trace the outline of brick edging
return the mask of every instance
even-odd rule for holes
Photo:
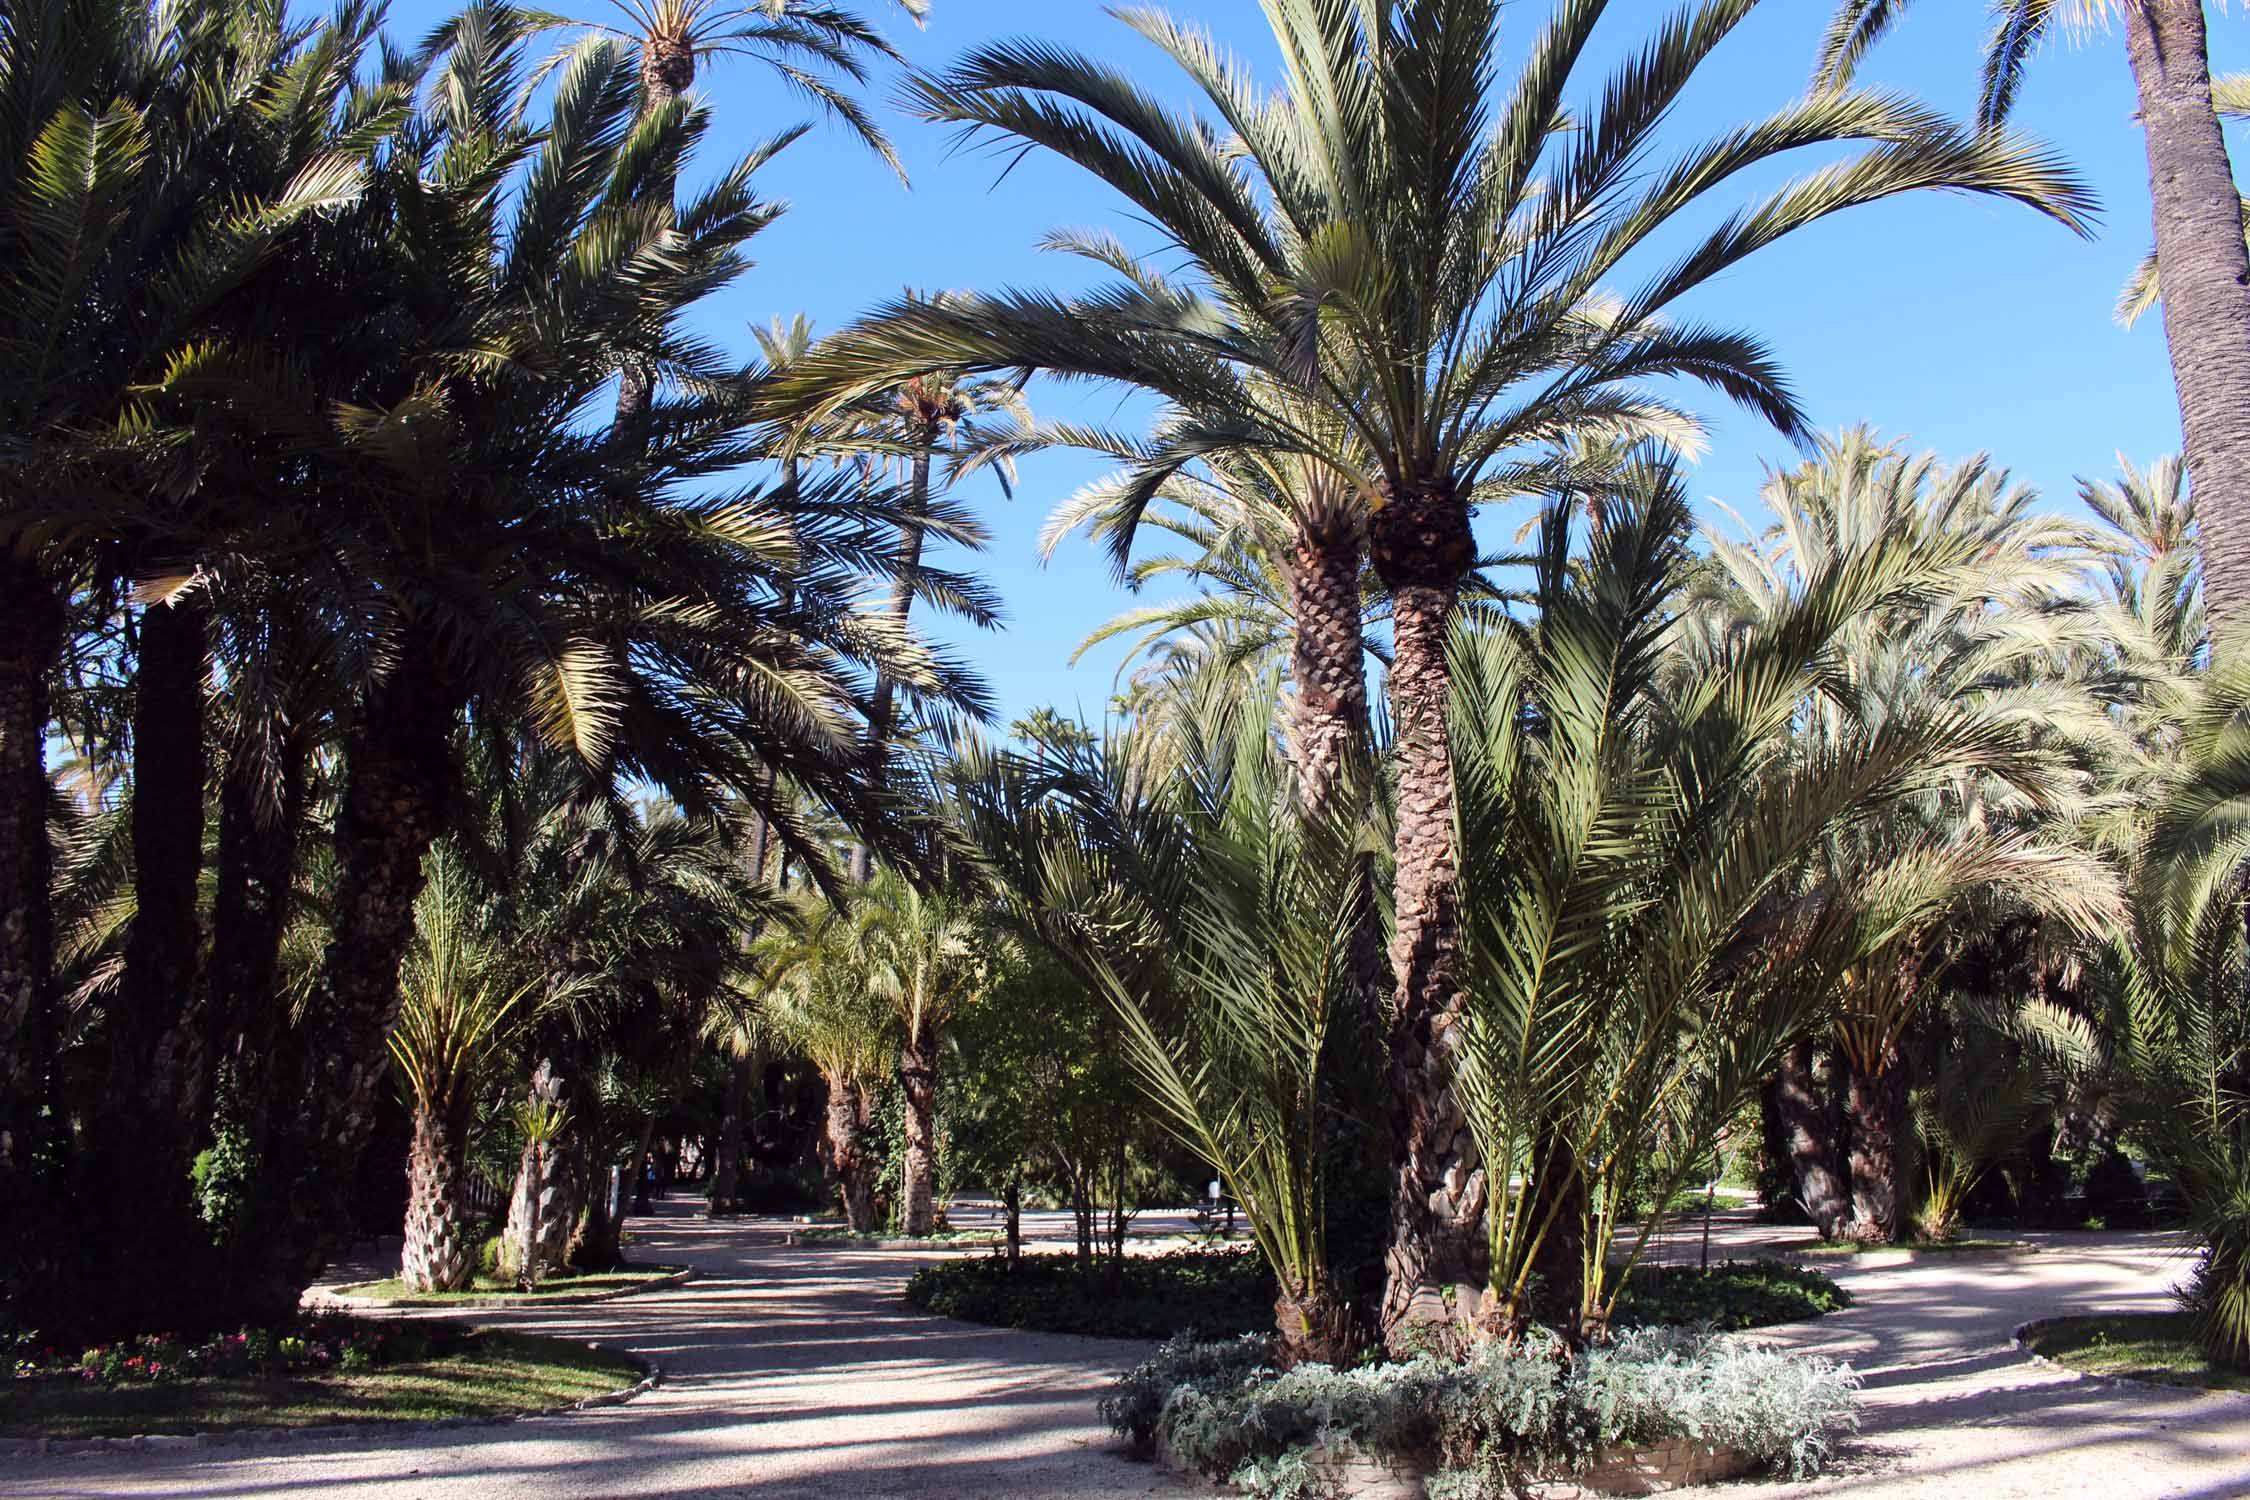
[[[599,1352],[618,1352],[642,1367],[646,1374],[632,1385],[554,1406],[491,1415],[416,1421],[373,1419],[362,1422],[296,1427],[252,1427],[177,1434],[157,1434],[79,1439],[41,1438],[0,1443],[0,1458],[8,1459],[107,1452],[171,1452],[286,1443],[293,1441],[341,1441],[359,1437],[392,1439],[453,1430],[502,1426],[524,1420],[566,1416],[572,1413],[624,1404],[660,1386],[665,1372],[650,1359],[621,1350],[604,1351],[601,1344],[589,1342],[582,1347]]]
[[[421,1310],[467,1309],[496,1310],[591,1305],[672,1288],[688,1283],[696,1274],[693,1267],[683,1267],[666,1275],[633,1285],[597,1293],[540,1295],[517,1293],[468,1298],[454,1297],[412,1297],[381,1299],[351,1295],[344,1291],[314,1292],[308,1296],[307,1306],[336,1309],[377,1311],[406,1309]]]

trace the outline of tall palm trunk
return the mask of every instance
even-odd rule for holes
[[[848,1228],[864,1234],[875,1229],[874,1174],[866,1147],[861,1085],[855,1081],[831,1076],[829,1080],[825,1135],[822,1145],[823,1166],[828,1179],[838,1190]]]
[[[0,1190],[12,1196],[10,1180],[36,1152],[39,1116],[55,1046],[53,979],[52,851],[47,822],[49,787],[44,751],[51,706],[51,677],[62,646],[65,610],[46,574],[35,565],[0,553]]]
[[[454,779],[450,739],[459,701],[440,678],[434,649],[408,650],[387,681],[365,706],[348,742],[346,784],[336,821],[337,880],[334,934],[324,956],[323,995],[315,1012],[326,1018],[327,1037],[312,1069],[313,1141],[334,1181],[347,1179],[374,1122],[375,1090],[387,1067],[386,1037],[398,1013],[400,964],[415,931],[415,904],[424,884],[423,859],[445,824]]]
[[[1350,1305],[1324,1276],[1311,1286],[1284,1287],[1274,1304],[1275,1356],[1282,1369],[1314,1361],[1339,1368],[1349,1365],[1362,1348]]]
[[[1349,520],[1339,518],[1302,530],[1293,538],[1290,580],[1295,631],[1292,652],[1293,688],[1291,738],[1298,765],[1300,798],[1309,816],[1319,818],[1352,756],[1366,746],[1369,730],[1359,578],[1363,551],[1359,534]]]
[[[926,1026],[911,1034],[901,1051],[900,1080],[904,1101],[904,1134],[901,1190],[903,1231],[909,1238],[927,1236],[935,1229],[934,1192],[936,1171],[935,1098],[938,1049]]]
[[[181,1138],[192,1062],[187,1056],[187,1022],[197,985],[200,945],[198,890],[203,854],[208,759],[204,721],[208,645],[207,612],[196,602],[150,606],[141,617],[132,717],[133,789],[131,812],[135,905],[116,1005],[110,1017],[109,1117],[120,1122],[138,1116],[131,1159],[145,1162],[169,1180],[171,1163],[151,1163],[148,1129]]]
[[[2204,0],[2139,0],[2123,7],[2128,52],[2137,88],[2148,162],[2161,303],[2184,428],[2184,452],[2203,538],[2205,588],[2214,631],[2239,620],[2250,595],[2250,260],[2239,193],[2211,93]]]
[[[1851,1207],[1836,1161],[1832,1113],[1816,1088],[1812,1041],[1801,1040],[1782,1054],[1770,1094],[1781,1128],[1781,1143],[1796,1184],[1799,1202],[1824,1239],[1832,1240],[1840,1236]]]
[[[696,63],[693,51],[674,39],[656,36],[643,37],[641,61],[642,100],[639,117],[644,119],[669,106],[694,83]],[[646,363],[629,359],[621,369],[613,429],[638,441],[647,420],[653,392],[654,373]]]
[[[935,426],[924,422],[917,430],[910,486],[908,515],[900,522],[898,571],[891,585],[888,614],[903,632],[910,619],[926,543],[926,528],[922,519],[927,513],[934,451],[937,439]],[[886,675],[878,673],[869,716],[869,759],[872,772],[880,773],[895,727],[895,683]],[[866,883],[872,875],[871,853],[863,841],[853,849],[851,872],[854,883]]]
[[[401,1277],[410,1293],[458,1291],[470,1285],[472,1263],[464,1234],[464,1197],[467,1136],[470,1121],[469,1096],[466,1087],[455,1086],[439,1099],[416,1100],[409,1160],[409,1201],[405,1222]]]
[[[1394,655],[1389,681],[1398,742],[1394,965],[1397,986],[1389,1036],[1394,1173],[1391,1234],[1381,1317],[1386,1341],[1401,1351],[1425,1341],[1418,1328],[1454,1323],[1456,1305],[1473,1306],[1483,1284],[1485,1173],[1450,1083],[1451,1028],[1458,1016],[1458,869],[1448,715],[1450,680],[1446,640],[1460,584],[1475,559],[1466,506],[1449,483],[1422,483],[1398,488],[1369,518],[1370,558],[1392,599]]]
[[[714,1218],[735,1212],[740,1194],[742,1140],[753,1066],[752,1059],[745,1057],[736,1059],[731,1063],[714,1156],[707,1216]]]
[[[521,1287],[533,1287],[564,1264],[574,1216],[568,1155],[562,1141],[551,1136],[528,1139],[519,1156],[504,1240],[505,1265]],[[542,1059],[532,1075],[527,1098],[534,1109],[557,1109],[563,1104],[563,1087],[550,1059]]]
[[[1907,1072],[1903,1060],[1894,1055],[1882,1059],[1880,1071],[1870,1071],[1856,1062],[1850,1068],[1848,1106],[1851,1134],[1849,1159],[1853,1216],[1849,1234],[1869,1243],[1895,1243],[1902,1237],[1902,1171],[1900,1135],[1906,1124]]]

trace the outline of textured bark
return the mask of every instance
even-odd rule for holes
[[[1351,1364],[1361,1345],[1350,1306],[1324,1284],[1295,1292],[1284,1290],[1274,1303],[1276,1364],[1285,1369],[1313,1361],[1341,1369]]]
[[[51,712],[51,675],[62,644],[64,610],[44,572],[32,565],[0,554],[0,1174],[12,1174],[36,1148],[33,1139],[54,1049],[53,934],[51,900],[52,849],[46,819],[49,789],[44,753],[46,728]]]
[[[1836,1167],[1834,1119],[1816,1087],[1812,1041],[1804,1039],[1782,1053],[1770,1094],[1781,1128],[1781,1144],[1794,1177],[1798,1201],[1824,1240],[1839,1237],[1851,1208],[1844,1182]]]
[[[752,1072],[752,1061],[743,1057],[731,1063],[725,1101],[714,1151],[707,1217],[714,1218],[735,1212],[740,1192],[741,1145]]]
[[[2160,291],[2171,360],[2182,413],[2184,450],[2203,542],[2205,590],[2214,632],[2239,621],[2250,596],[2250,268],[2240,196],[2211,94],[2204,0],[2138,0],[2123,7],[2126,43],[2136,82],[2149,171]]]
[[[1005,1255],[1008,1269],[1012,1272],[1020,1268],[1022,1251],[1022,1181],[1020,1173],[1009,1179],[1002,1193],[1002,1201],[1005,1217]]]
[[[455,1291],[468,1287],[474,1267],[464,1235],[463,1195],[468,1114],[466,1091],[461,1091],[451,1098],[416,1103],[409,1161],[409,1200],[404,1229],[401,1278],[411,1293]]]
[[[901,1053],[900,1079],[904,1101],[904,1140],[901,1195],[904,1234],[910,1238],[930,1235],[935,1225],[934,1194],[936,1172],[935,1099],[938,1050],[934,1036],[911,1037]]]
[[[1435,1325],[1458,1324],[1457,1305],[1472,1305],[1484,1281],[1486,1176],[1450,1083],[1451,1028],[1458,1016],[1458,872],[1449,737],[1447,635],[1460,584],[1475,558],[1466,507],[1450,486],[1431,484],[1401,489],[1376,510],[1369,522],[1370,557],[1393,602],[1394,660],[1389,679],[1397,741],[1396,924],[1391,957],[1397,985],[1389,1034],[1394,1175],[1391,1235],[1381,1316],[1386,1342],[1401,1353],[1429,1342]]]
[[[1532,1183],[1534,1223],[1546,1226],[1533,1255],[1534,1310],[1551,1325],[1568,1331],[1576,1339],[1587,1335],[1581,1316],[1584,1310],[1587,1188],[1577,1155],[1571,1145],[1545,1129],[1540,1135],[1539,1164]]]
[[[200,961],[199,878],[202,866],[208,769],[203,707],[208,669],[207,617],[200,604],[185,601],[148,607],[141,615],[132,712],[133,792],[130,815],[135,877],[135,905],[117,998],[109,1018],[109,1119],[128,1126],[138,1139],[131,1158],[148,1162],[153,1130],[184,1148],[185,1117],[192,1105],[190,1020]],[[170,1160],[148,1165],[166,1180],[175,1175]]]
[[[310,1103],[318,1123],[312,1134],[324,1171],[338,1181],[349,1175],[374,1121],[374,1092],[387,1067],[386,1038],[398,1012],[400,963],[414,933],[414,906],[424,883],[423,858],[445,825],[453,783],[450,737],[459,701],[433,672],[434,651],[410,651],[363,710],[348,743],[346,781],[335,829],[338,874],[333,937],[324,956],[323,993],[317,1010],[326,1020],[324,1044],[313,1062]]]
[[[1851,1128],[1850,1165],[1853,1218],[1848,1230],[1849,1236],[1870,1243],[1896,1243],[1902,1236],[1900,1134],[1905,1125],[1908,1073],[1903,1061],[1893,1056],[1880,1074],[1871,1074],[1854,1065],[1850,1070],[1848,1104]]]
[[[861,1086],[855,1081],[831,1077],[828,1081],[827,1124],[822,1146],[823,1173],[837,1190],[848,1227],[855,1232],[868,1233],[876,1227],[873,1164],[866,1149]]]
[[[527,1140],[520,1155],[504,1237],[503,1269],[525,1288],[533,1287],[564,1264],[575,1211],[567,1153],[560,1139]],[[542,1060],[532,1075],[528,1098],[535,1107],[555,1108],[563,1102],[563,1089],[551,1060]]]
[[[1294,632],[1292,658],[1291,742],[1298,763],[1300,799],[1308,814],[1317,818],[1324,811],[1347,764],[1367,744],[1369,729],[1359,577],[1363,550],[1357,529],[1341,518],[1317,530],[1302,531],[1293,539],[1291,580]]]

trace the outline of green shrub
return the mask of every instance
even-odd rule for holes
[[[957,1260],[923,1268],[909,1281],[905,1296],[911,1305],[937,1314],[997,1326],[1106,1337],[1163,1338],[1191,1331],[1217,1337],[1270,1327],[1276,1285],[1258,1253],[1245,1249],[1183,1249],[1160,1256],[1127,1256],[1121,1266],[1084,1267],[1075,1256],[1063,1253],[1026,1255],[1012,1272],[1003,1256]]]
[[[489,1277],[500,1276],[506,1251],[505,1234],[495,1234],[481,1241],[477,1254],[477,1269],[479,1274]]]
[[[1619,1296],[1614,1322],[1621,1328],[1663,1325],[1707,1325],[1732,1332],[1813,1318],[1851,1306],[1851,1296],[1823,1272],[1768,1259],[1748,1262],[1729,1262],[1704,1270],[1692,1267],[1642,1266],[1634,1269]]]
[[[1100,1409],[1112,1430],[1140,1444],[1160,1440],[1182,1463],[1272,1500],[1306,1500],[1322,1492],[1308,1458],[1318,1448],[1346,1445],[1385,1456],[1438,1461],[1432,1500],[1503,1500],[1528,1476],[1566,1473],[1608,1447],[1685,1438],[1737,1451],[1756,1462],[1803,1478],[1820,1470],[1837,1434],[1856,1429],[1856,1376],[1828,1361],[1743,1345],[1705,1330],[1653,1329],[1622,1332],[1610,1345],[1574,1355],[1550,1335],[1536,1334],[1516,1345],[1489,1345],[1467,1364],[1425,1359],[1339,1371],[1316,1363],[1281,1372],[1269,1367],[1262,1337],[1214,1343],[1175,1338],[1120,1381]]]

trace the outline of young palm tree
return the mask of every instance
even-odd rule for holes
[[[1376,860],[1363,835],[1374,792],[1366,761],[1350,767],[1317,816],[1291,786],[1296,770],[1274,745],[1272,678],[1246,699],[1236,682],[1219,681],[1175,727],[1180,742],[1152,757],[1128,735],[1101,745],[1052,743],[1035,759],[975,750],[961,758],[954,784],[962,821],[1017,918],[1110,1003],[1121,1025],[1126,1059],[1163,1123],[1183,1144],[1211,1163],[1246,1210],[1252,1232],[1282,1291],[1274,1310],[1277,1359],[1347,1364],[1366,1338],[1328,1259],[1326,1175],[1350,1044],[1362,1031],[1356,939],[1376,904]]]
[[[933,1229],[937,1155],[935,1107],[942,1035],[959,1014],[982,999],[1004,954],[985,914],[956,898],[921,891],[895,876],[887,876],[854,899],[865,911],[857,916],[859,981],[872,997],[891,1008],[901,1040],[897,1071],[904,1103],[900,1222],[907,1237],[927,1236]]]
[[[1446,639],[1462,580],[1476,559],[1468,513],[1477,492],[1541,461],[1552,438],[1645,413],[1641,382],[1679,373],[1701,380],[1796,433],[1802,420],[1765,347],[1744,335],[1668,320],[1680,298],[1776,239],[1838,210],[1917,189],[1948,187],[2021,200],[2078,227],[2087,197],[2051,158],[2018,138],[1957,132],[1924,108],[1892,95],[1834,94],[1801,101],[1646,172],[1672,106],[1756,0],[1708,0],[1650,37],[1595,103],[1567,103],[1588,37],[1608,7],[1598,0],[1561,2],[1512,82],[1501,83],[1500,3],[1299,0],[1267,8],[1288,76],[1280,93],[1259,94],[1204,35],[1151,10],[1124,18],[1179,65],[1211,114],[1172,110],[1100,60],[1035,42],[996,43],[910,88],[925,117],[1058,153],[1119,191],[1188,265],[1189,291],[1140,277],[1076,300],[1014,293],[890,307],[822,346],[777,391],[785,419],[823,415],[930,368],[1030,369],[1156,391],[1190,419],[1148,458],[1146,490],[1203,453],[1243,447],[1321,461],[1368,507],[1367,547],[1393,608],[1392,716],[1400,736],[1392,1103],[1398,1162],[1389,1323],[1474,1273],[1483,1190],[1444,1077],[1458,1001],[1456,869],[1447,732]],[[1751,168],[1802,147],[1855,142],[1863,149],[1749,205],[1648,280],[1608,293],[1626,257]]]
[[[524,1003],[540,991],[536,976],[527,976],[485,928],[471,877],[452,853],[441,849],[433,855],[430,878],[417,904],[417,942],[401,969],[399,1014],[389,1039],[389,1052],[412,1094],[413,1129],[409,1160],[409,1198],[400,1278],[415,1293],[458,1291],[468,1286],[475,1269],[473,1250],[464,1237],[466,1155],[479,1075],[529,1017]]]
[[[2153,205],[2157,277],[2185,434],[2185,460],[2213,539],[2206,562],[2212,621],[2222,631],[2250,600],[2250,248],[2245,245],[2245,217],[2213,95],[2204,0],[2000,0],[1984,60],[1980,119],[1995,129],[2010,113],[2031,56],[2058,24],[2120,19],[2138,96]],[[1864,53],[1892,27],[1907,8],[1906,0],[1841,0],[1823,48],[1818,77],[1835,86],[1850,78]]]
[[[873,1124],[874,1088],[898,1057],[894,1013],[860,982],[864,917],[840,913],[823,901],[807,898],[789,921],[762,935],[753,946],[751,963],[774,1032],[818,1069],[828,1093],[822,1155],[824,1171],[837,1188],[848,1226],[857,1233],[876,1230],[876,1164],[866,1138]]]
[[[2127,1106],[2165,1174],[2183,1193],[2204,1254],[2186,1296],[2201,1344],[2215,1363],[2250,1370],[2250,1010],[2241,1001],[2250,955],[2246,950],[2243,894],[2245,778],[2250,748],[2243,725],[2250,706],[2250,674],[2239,657],[2217,667],[2179,707],[2180,753],[2165,769],[2165,784],[2133,858],[2131,920],[2112,936],[2116,976],[2103,1034],[2128,1081]]]

